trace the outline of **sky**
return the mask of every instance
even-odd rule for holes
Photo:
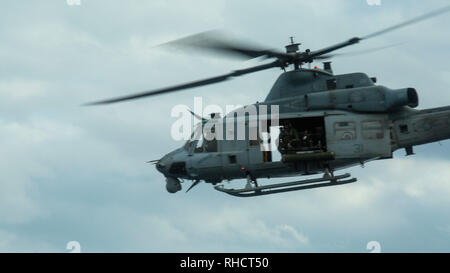
[[[343,186],[244,199],[232,197],[216,191],[208,184],[201,184],[188,193],[166,193],[164,177],[145,161],[157,159],[184,143],[171,139],[172,108],[180,104],[192,107],[195,96],[203,98],[204,104],[243,105],[264,100],[272,84],[283,71],[276,69],[263,71],[219,84],[141,100],[105,106],[83,107],[82,103],[208,77],[257,64],[262,60],[245,61],[204,54],[187,53],[157,47],[162,43],[207,30],[220,29],[269,48],[282,49],[292,35],[305,48],[317,49],[357,36],[362,36],[449,4],[444,0],[420,1],[416,0],[382,1],[380,6],[368,5],[366,0],[268,1],[153,0],[149,1],[81,0],[80,5],[69,5],[65,0],[31,1],[2,1],[2,15],[0,19],[0,193],[0,252],[68,252],[66,246],[69,241],[78,241],[82,252],[370,252],[365,248],[370,241],[378,241],[382,252],[450,252],[450,140],[416,147],[416,155],[405,157],[404,151],[396,151],[394,159],[373,162],[348,169],[359,182]],[[333,70],[339,74],[363,71],[378,78],[378,83],[392,88],[413,87],[418,90],[421,109],[450,105],[449,35],[450,13],[361,43],[340,52],[348,52],[395,44],[399,45],[380,51],[333,60]],[[234,181],[230,185],[239,186],[244,181]]]

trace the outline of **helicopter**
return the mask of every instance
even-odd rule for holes
[[[335,51],[450,11],[448,6],[362,37],[355,37],[321,49],[300,51],[300,43],[295,43],[293,39],[284,52],[256,47],[241,43],[226,41],[208,32],[197,34],[168,43],[173,45],[241,56],[251,59],[262,57],[273,60],[267,63],[205,79],[125,96],[88,103],[88,105],[101,105],[131,100],[219,83],[232,78],[272,68],[281,68],[283,72],[274,83],[265,100],[232,111],[223,117],[213,112],[210,118],[202,117],[191,111],[192,115],[202,121],[197,125],[190,139],[181,147],[156,160],[148,161],[155,165],[157,170],[165,176],[166,188],[169,193],[176,193],[182,189],[181,183],[190,179],[192,183],[187,192],[203,181],[212,184],[217,191],[239,197],[249,197],[348,184],[358,181],[348,173],[335,176],[335,171],[376,160],[392,159],[394,150],[405,149],[407,157],[414,154],[413,146],[450,139],[450,106],[421,110],[415,109],[419,104],[418,92],[412,87],[393,89],[377,84],[377,79],[361,72],[344,74],[334,74],[329,59],[337,55]],[[304,176],[322,174],[321,178],[309,178],[296,181],[259,185],[257,179]],[[226,188],[223,182],[246,178],[247,184],[241,189]],[[310,68],[310,64],[317,60],[323,61],[323,68]],[[280,154],[280,160],[275,159],[275,153]],[[267,149],[275,143],[276,149]],[[237,126],[242,128],[240,137]],[[256,130],[256,135],[250,132]],[[210,136],[205,135],[206,130]]]

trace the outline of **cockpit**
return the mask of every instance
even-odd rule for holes
[[[191,154],[194,153],[209,153],[218,151],[217,139],[214,135],[215,131],[214,124],[210,130],[204,130],[205,124],[202,123],[197,125],[189,140],[185,143],[184,148],[186,150]]]

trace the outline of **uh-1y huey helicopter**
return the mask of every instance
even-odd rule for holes
[[[217,52],[242,55],[249,58],[263,57],[276,59],[269,63],[234,71],[220,76],[117,98],[94,102],[88,105],[108,104],[172,92],[216,83],[246,74],[277,67],[285,70],[278,78],[264,101],[251,105],[259,112],[264,108],[278,107],[278,116],[267,111],[266,117],[268,121],[266,133],[276,127],[280,130],[278,150],[281,154],[281,160],[273,160],[272,151],[261,149],[263,140],[258,137],[255,142],[246,135],[244,139],[201,140],[195,137],[187,141],[182,147],[171,152],[158,160],[151,161],[166,178],[166,188],[171,194],[181,190],[181,180],[193,180],[189,190],[201,181],[214,184],[216,190],[240,197],[254,196],[345,184],[355,182],[357,178],[350,178],[350,174],[334,175],[334,171],[374,160],[392,158],[395,150],[404,148],[407,155],[413,155],[413,146],[450,138],[450,106],[421,110],[414,109],[418,104],[418,94],[414,88],[391,89],[376,84],[376,78],[372,78],[363,73],[354,73],[337,75],[333,73],[330,62],[324,62],[323,69],[305,69],[302,65],[333,57],[332,52],[359,42],[449,11],[450,6],[443,8],[363,37],[355,37],[340,43],[314,51],[308,49],[303,52],[299,52],[299,44],[292,43],[286,47],[286,53],[273,50],[265,50],[240,43],[225,41],[208,32],[172,42],[172,44],[211,50]],[[248,105],[221,118],[217,116],[202,121],[196,130],[201,132],[206,125],[212,128],[219,125],[227,125],[222,134],[235,126],[234,122],[229,125],[225,120],[236,117],[236,123],[242,123],[248,131],[253,117],[246,110]],[[298,181],[261,185],[257,183],[257,178],[273,178],[317,174],[322,173],[324,177]],[[248,184],[243,189],[229,189],[217,184],[225,180],[246,179]],[[286,68],[292,65],[293,69],[286,73]]]

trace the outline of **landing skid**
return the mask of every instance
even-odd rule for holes
[[[272,194],[293,191],[324,187],[342,185],[352,183],[357,181],[356,177],[344,180],[344,179],[352,176],[348,173],[336,176],[326,176],[323,178],[300,180],[301,181],[288,182],[275,184],[262,186],[258,186],[250,188],[247,187],[243,189],[227,189],[222,185],[220,185],[213,187],[217,190],[234,196],[241,197],[249,197]]]

